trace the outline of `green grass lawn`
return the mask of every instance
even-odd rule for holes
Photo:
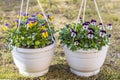
[[[113,30],[111,31],[112,35],[111,44],[108,52],[107,57],[103,66],[101,69],[100,73],[98,75],[87,78],[81,77],[79,77],[70,72],[69,67],[66,61],[66,59],[64,55],[64,51],[63,50],[62,45],[60,45],[58,39],[57,42],[57,47],[55,53],[54,59],[50,67],[50,68],[49,72],[45,75],[41,77],[33,78],[28,78],[23,76],[19,74],[18,70],[13,61],[12,57],[11,52],[7,50],[6,45],[4,42],[4,38],[6,37],[4,33],[0,32],[0,80],[4,79],[17,80],[120,80],[120,37],[120,0],[97,0],[99,4],[98,4],[100,9],[103,20],[105,23],[112,23],[113,25]],[[60,30],[66,23],[75,22],[75,21],[77,17],[80,4],[80,0],[50,0],[42,0],[43,6],[45,10],[46,13],[50,13],[54,18],[53,24],[55,25],[56,30]],[[9,0],[11,1],[5,0],[0,0],[0,26],[1,26],[5,23],[12,23],[12,20],[15,20],[17,15],[19,11],[20,5],[20,0]],[[99,19],[97,13],[95,12],[95,8],[93,2],[93,0],[87,0],[87,5],[86,18],[88,19],[92,19],[94,18],[98,20],[99,22]],[[35,3],[35,0],[29,0],[31,1],[29,6],[29,13],[33,13],[37,11],[40,11],[38,6],[37,5],[37,0]],[[56,33],[55,37],[58,38],[58,33]]]

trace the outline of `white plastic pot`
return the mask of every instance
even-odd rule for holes
[[[32,49],[17,48],[15,47],[12,52],[13,58],[16,65],[19,69],[20,74],[22,74],[26,76],[30,76],[35,77],[41,76],[47,73],[49,69],[49,67],[51,63],[54,53],[55,47],[55,43],[52,44],[44,48]]]
[[[79,76],[82,76],[87,77],[95,75],[99,73],[100,69],[103,64],[105,60],[108,48],[108,46],[106,46],[102,47],[102,50],[101,51],[95,50],[89,50],[85,51],[81,50],[74,51],[74,52],[69,49],[65,46],[64,49],[68,64],[69,64],[71,72]]]

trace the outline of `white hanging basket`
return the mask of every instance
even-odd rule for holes
[[[69,49],[65,46],[64,49],[68,64],[69,64],[71,72],[72,72],[77,75],[80,76],[88,77],[91,76],[95,75],[99,73],[100,69],[103,64],[105,60],[108,48],[108,46],[106,46],[102,47],[102,50],[101,51],[95,50],[90,50],[86,51],[80,50],[74,51],[74,52]]]
[[[56,43],[54,43],[46,47],[37,49],[31,49],[17,48],[15,47],[12,52],[13,58],[16,65],[19,69],[19,72],[24,75],[26,76],[30,76],[35,77],[41,76],[47,73],[49,69],[49,67],[51,63],[54,53]]]

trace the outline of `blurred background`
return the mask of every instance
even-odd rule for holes
[[[7,50],[6,45],[4,42],[5,35],[1,30],[0,35],[0,80],[4,79],[19,80],[120,80],[120,0],[96,0],[98,4],[104,23],[109,24],[107,23],[111,23],[113,26],[113,30],[111,31],[112,35],[111,43],[109,49],[104,65],[101,69],[101,71],[98,75],[87,78],[81,77],[79,77],[73,74],[69,71],[69,67],[66,61],[63,50],[62,45],[59,44],[58,37],[58,33],[55,34],[55,36],[57,40],[57,46],[54,59],[50,68],[49,74],[48,72],[47,75],[41,77],[35,78],[27,78],[19,74],[17,69],[13,61],[11,54],[11,52]],[[65,24],[75,22],[77,17],[79,8],[81,3],[81,0],[40,0],[44,9],[46,14],[50,14],[54,17],[54,21],[52,22],[55,26],[56,31],[57,30],[60,30]],[[20,9],[21,1],[22,0],[0,0],[0,28],[4,23],[8,23],[13,24],[13,21],[16,19]],[[100,22],[96,11],[95,9],[95,5],[93,4],[93,0],[87,0],[86,16],[85,18],[89,20],[94,19],[95,19],[99,22]],[[30,0],[29,8],[28,13],[31,14],[35,13],[36,12],[41,12],[37,3],[37,0]],[[23,9],[25,13],[25,3]],[[24,0],[25,2],[28,0]]]

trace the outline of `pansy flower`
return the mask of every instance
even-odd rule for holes
[[[96,20],[91,20],[91,24],[93,25],[96,25]]]
[[[48,13],[47,17],[51,22],[54,18],[50,15]]]
[[[93,32],[89,32],[88,34],[88,38],[91,39],[93,39],[94,35],[94,33]]]
[[[71,37],[75,38],[76,37],[77,33],[74,29],[71,29]]]
[[[27,19],[28,18],[28,14],[24,13],[23,15],[23,19]]]
[[[99,27],[98,25],[99,29],[101,29],[103,28],[103,24],[101,23],[99,23]]]
[[[96,31],[92,28],[88,28],[88,32],[90,32],[94,33]]]
[[[29,21],[25,23],[28,25],[28,28],[32,28],[32,27],[37,25],[38,21],[37,23],[37,20],[33,20],[35,19],[31,20],[33,19],[29,20],[27,20]]]
[[[83,29],[86,30],[87,30],[89,26],[89,22],[85,22],[84,24],[83,22]]]
[[[44,30],[46,30],[45,24],[42,24],[42,25],[41,29]]]
[[[9,24],[6,24],[2,27],[3,31],[7,31],[8,29]]]
[[[79,45],[80,41],[79,40],[75,40],[74,43],[74,45]]]
[[[43,17],[44,16],[40,13],[38,12],[36,13],[38,17],[38,18],[42,19]]]
[[[112,24],[107,24],[106,28],[110,30],[112,30]]]
[[[33,17],[33,18],[37,16],[34,14],[32,14],[31,17]]]
[[[101,30],[99,34],[101,38],[102,37],[105,37],[106,35],[106,31],[105,30]]]
[[[98,44],[101,44],[101,40],[98,40]]]
[[[18,26],[19,21],[17,20],[15,20],[14,23],[15,26]]]
[[[48,32],[46,30],[42,30],[42,36],[45,38],[49,37],[48,36]]]

